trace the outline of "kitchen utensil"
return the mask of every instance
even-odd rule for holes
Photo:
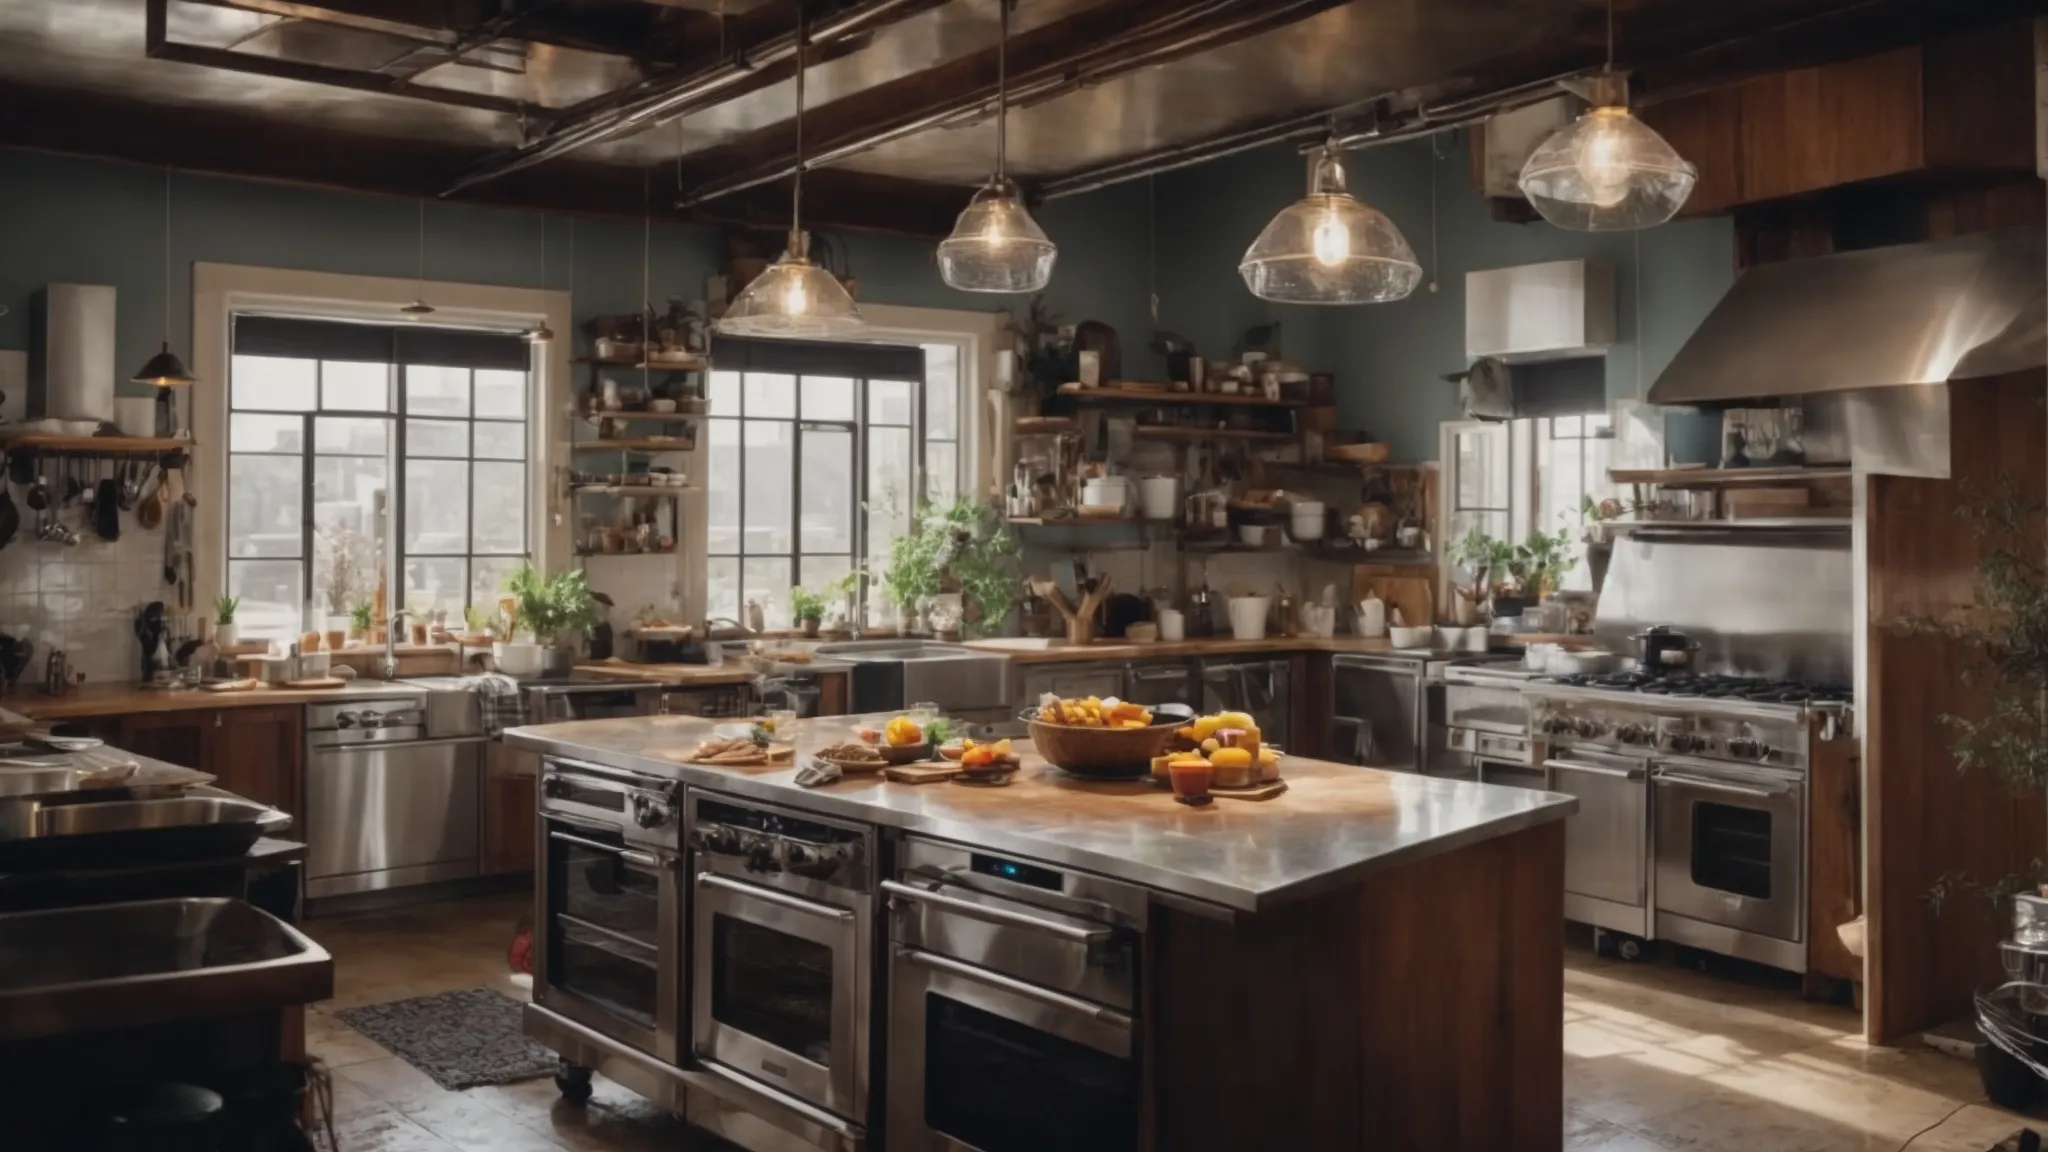
[[[1264,640],[1267,630],[1267,621],[1271,605],[1270,598],[1263,596],[1237,596],[1229,599],[1227,611],[1233,638],[1242,641]]]
[[[1167,642],[1179,642],[1185,638],[1185,618],[1181,611],[1174,609],[1164,609],[1157,613],[1158,639]]]
[[[1086,644],[1094,639],[1097,615],[1103,604],[1113,592],[1113,581],[1106,576],[1098,579],[1080,599],[1079,607],[1075,606],[1060,585],[1051,580],[1037,579],[1032,580],[1032,591],[1052,605],[1066,621],[1069,643]]]
[[[1420,649],[1429,647],[1433,636],[1433,629],[1428,626],[1406,626],[1396,625],[1388,628],[1389,638],[1392,646],[1397,649]]]
[[[1641,668],[1649,673],[1690,669],[1693,653],[1701,649],[1701,644],[1686,633],[1667,625],[1656,625],[1629,637],[1637,644],[1636,657]]]
[[[93,522],[96,534],[106,541],[118,541],[120,532],[120,511],[117,482],[109,477],[98,482],[93,503]]]
[[[1194,708],[1179,704],[1152,704],[1153,723],[1145,728],[1127,729],[1097,728],[1051,724],[1040,721],[1035,705],[1023,713],[1035,751],[1051,765],[1077,776],[1104,778],[1133,778],[1149,774],[1151,759],[1164,754],[1177,732],[1194,718]]]

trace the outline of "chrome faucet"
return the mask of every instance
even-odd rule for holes
[[[396,646],[398,637],[405,626],[406,614],[404,610],[396,611],[387,623],[387,634],[384,653],[378,665],[378,677],[388,682],[397,679],[398,669]]]

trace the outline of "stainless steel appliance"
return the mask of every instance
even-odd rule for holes
[[[1241,711],[1250,715],[1257,723],[1265,741],[1285,746],[1289,738],[1291,706],[1290,698],[1291,664],[1285,660],[1261,661],[1214,660],[1203,662],[1199,668],[1202,696],[1200,712]]]
[[[744,717],[751,714],[755,695],[750,683],[739,683],[681,689],[670,688],[662,692],[656,710],[662,714],[686,716],[710,719],[724,719]]]
[[[1451,671],[1467,665],[1490,666],[1485,655],[1420,650],[1369,654],[1342,654],[1332,658],[1330,711],[1332,727],[1330,756],[1340,761],[1389,770],[1472,777],[1470,757],[1452,752],[1445,720]],[[1522,729],[1499,723],[1493,730],[1516,736]]]
[[[649,1055],[674,1063],[681,1054],[687,1012],[683,995],[685,899],[677,783],[662,777],[550,757],[542,761],[539,805],[542,863],[538,910],[542,931],[535,933],[535,1003]]]
[[[1806,970],[1805,857],[1807,771],[1813,730],[1846,736],[1851,719],[1846,689],[1776,679],[1723,675],[1657,675],[1629,672],[1534,681],[1527,686],[1531,731],[1552,744],[1546,765],[1551,789],[1579,796],[1582,805],[1567,825],[1567,916],[1620,932],[1670,940],[1795,971]]]
[[[878,640],[833,643],[819,646],[816,654],[846,662],[850,667],[850,710],[860,714],[901,710],[921,702],[932,702],[951,715],[971,721],[993,722],[1009,715],[1016,688],[1011,677],[1011,661],[1003,655],[960,646],[926,641]]]
[[[1125,690],[1127,665],[1118,663],[1064,663],[1027,666],[1022,675],[1022,688],[1016,703],[1021,706],[1033,703],[1049,692],[1065,698],[1106,697],[1119,695]]]
[[[365,701],[354,699],[308,705],[306,715],[305,832],[308,845],[305,896],[313,899],[477,876],[479,866],[478,793],[484,737],[479,726],[458,734],[429,737],[425,693],[413,690]]]
[[[1199,709],[1202,702],[1201,687],[1195,675],[1193,666],[1187,661],[1133,662],[1125,667],[1123,689],[1117,694],[1123,699],[1151,705],[1166,704],[1183,704]]]
[[[1449,665],[1443,670],[1441,718],[1432,717],[1429,774],[1540,788],[1548,788],[1548,776],[1541,769],[1545,745],[1529,736],[1528,709],[1521,687],[1541,675],[1514,661],[1493,660]]]
[[[654,715],[661,711],[662,691],[658,681],[569,681],[526,685],[528,723],[540,724],[570,721]]]
[[[876,846],[873,827],[693,790],[688,795],[688,841],[694,858],[691,1020],[694,1052],[700,1061],[738,1073],[776,1092],[861,1124],[867,1117]]]
[[[913,836],[900,846],[895,879],[884,883],[891,911],[888,1049],[888,1143],[902,1152],[1025,1152],[1038,1149],[1125,1150],[1141,1147],[1142,1079],[1136,1041],[1147,903],[1143,890],[1097,877]]]

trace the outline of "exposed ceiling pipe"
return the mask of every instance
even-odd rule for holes
[[[481,183],[694,110],[719,99],[733,87],[755,77],[760,70],[794,60],[798,39],[793,28],[684,77],[647,81],[580,116],[574,113],[559,117],[542,138],[484,161],[467,172],[442,193],[444,197]],[[945,0],[874,0],[811,26],[810,41],[815,46],[868,31],[937,6]]]
[[[1342,0],[1300,0],[1231,12],[1243,6],[1240,0],[1211,0],[1191,5],[1125,31],[1065,59],[1039,65],[1011,83],[1009,103],[1013,107],[1044,101],[1095,84],[1124,73],[1278,27],[1339,4]],[[993,112],[993,86],[943,100],[939,105],[867,126],[848,137],[810,153],[803,162],[811,170],[934,127],[962,124]],[[795,160],[785,157],[722,179],[707,181],[678,199],[676,207],[689,208],[792,175]]]

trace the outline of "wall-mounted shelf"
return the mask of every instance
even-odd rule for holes
[[[614,557],[651,557],[662,556],[673,557],[678,551],[674,548],[663,550],[630,552],[624,551],[617,552],[591,551],[583,549],[577,549],[572,552],[573,556],[580,559]]]
[[[188,451],[194,447],[194,441],[169,438],[74,436],[35,434],[0,434],[0,447],[10,450],[25,449],[54,452],[79,452],[83,453],[152,455]]]
[[[1805,517],[1782,517],[1724,518],[1693,520],[1617,520],[1600,522],[1600,526],[1616,534],[1640,532],[1667,532],[1672,533],[1695,532],[1805,531],[1814,532],[1849,531],[1854,523],[1849,516],[1809,516]]]
[[[597,410],[579,413],[579,417],[583,422],[594,426],[604,420],[669,425],[693,424],[705,418],[704,413],[660,413],[642,410],[622,411]]]
[[[1059,385],[1056,395],[1085,403],[1105,403],[1168,406],[1218,406],[1296,409],[1309,406],[1305,402],[1290,400],[1270,400],[1260,396],[1199,392],[1185,392],[1111,385],[1090,388],[1073,383]]]
[[[1058,416],[1031,416],[1016,418],[1015,423],[1015,431],[1020,435],[1051,435],[1077,431],[1079,422],[1070,417]]]
[[[571,444],[571,452],[643,452],[647,453],[692,451],[696,448],[694,440],[645,438],[579,441]]]
[[[1068,517],[1032,517],[1010,518],[1005,522],[1014,527],[1050,527],[1054,528],[1091,527],[1172,526],[1172,522],[1164,520],[1150,520],[1139,517],[1123,516],[1072,516]]]
[[[1618,484],[1653,484],[1669,488],[1701,488],[1762,485],[1783,486],[1820,481],[1846,480],[1853,474],[1848,467],[1722,468],[1696,467],[1661,469],[1609,469],[1609,480]]]
[[[1240,440],[1256,442],[1288,442],[1298,439],[1296,433],[1261,430],[1224,428],[1216,429],[1167,425],[1138,425],[1133,434],[1140,438],[1194,442],[1210,440]]]
[[[598,494],[630,497],[653,496],[673,497],[698,491],[697,486],[582,484],[570,485],[570,492],[578,494]]]

